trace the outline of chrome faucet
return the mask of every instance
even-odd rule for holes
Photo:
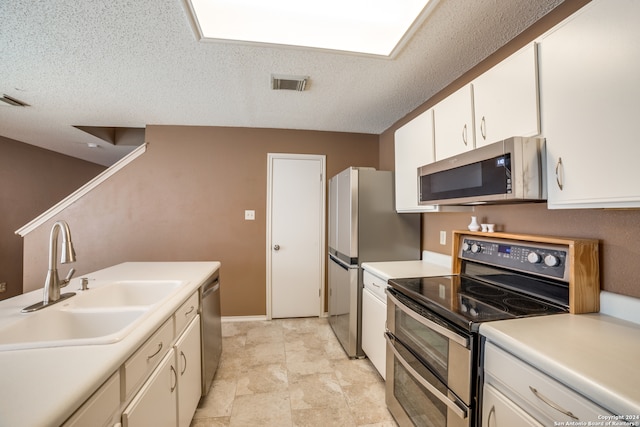
[[[76,257],[68,224],[65,221],[61,220],[54,223],[51,230],[49,241],[49,255],[47,276],[45,280],[43,301],[25,308],[21,311],[26,312],[35,311],[75,295],[75,293],[70,293],[60,294],[60,289],[68,285],[75,271],[72,267],[64,280],[59,279],[57,268],[57,245],[59,232],[62,231],[62,243],[61,264],[76,262]]]

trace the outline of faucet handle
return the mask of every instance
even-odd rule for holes
[[[68,273],[65,279],[61,280],[59,286],[60,288],[64,287],[68,285],[71,279],[75,272],[75,268],[71,268]]]

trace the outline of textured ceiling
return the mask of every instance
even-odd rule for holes
[[[150,124],[285,128],[379,134],[528,27],[559,4],[559,0],[440,0],[431,14],[403,50],[393,60],[306,49],[196,41],[183,0],[14,0],[0,2],[0,92],[26,102],[30,107],[0,106],[0,135],[100,164],[110,165],[130,151],[132,147],[113,146],[72,126],[141,127]],[[306,92],[273,91],[270,87],[271,73],[311,76]],[[97,143],[101,148],[88,149],[87,143]]]

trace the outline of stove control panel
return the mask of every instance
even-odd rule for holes
[[[566,264],[568,257],[568,247],[563,245],[532,243],[502,239],[466,236],[463,240],[458,257],[462,259],[537,275],[548,277],[569,282],[569,269]]]

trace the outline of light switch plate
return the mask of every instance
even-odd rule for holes
[[[255,210],[245,210],[245,220],[255,220]]]
[[[446,239],[447,235],[446,231],[442,230],[441,232],[440,230],[440,244],[442,245],[446,245]]]

